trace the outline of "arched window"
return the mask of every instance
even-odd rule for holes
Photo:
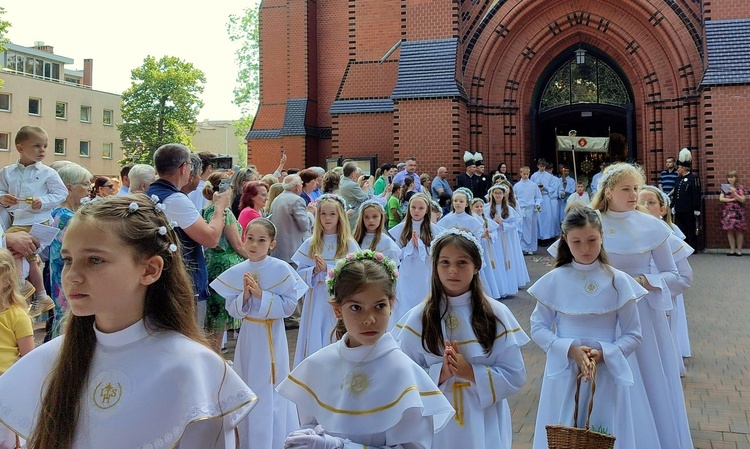
[[[540,112],[544,112],[560,107],[578,104],[600,104],[624,107],[630,102],[628,93],[622,80],[608,64],[588,53],[584,64],[577,64],[574,58],[568,61],[557,70],[544,88],[541,99]]]

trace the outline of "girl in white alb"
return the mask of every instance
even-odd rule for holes
[[[528,342],[528,338],[508,308],[500,302],[489,299],[482,290],[478,274],[482,261],[480,244],[472,234],[450,227],[435,239],[432,247],[434,256],[431,295],[403,317],[393,332],[403,351],[427,372],[456,410],[455,418],[436,435],[433,444],[434,449],[470,448],[475,449],[510,449],[512,445],[511,415],[507,399],[521,389],[526,379],[526,373],[520,347]]]
[[[289,355],[285,328],[283,319],[294,312],[299,298],[308,290],[307,285],[288,263],[269,256],[269,252],[275,245],[276,228],[268,219],[259,218],[252,221],[245,230],[243,245],[249,258],[219,275],[210,285],[218,294],[226,299],[226,309],[232,317],[243,320],[235,351],[234,369],[262,400],[258,403],[253,419],[244,419],[239,425],[240,440],[259,447],[281,448],[288,433],[299,427],[295,406],[273,390],[289,372]]]
[[[390,329],[413,307],[420,303],[429,294],[432,262],[430,244],[434,236],[439,233],[442,227],[429,221],[431,201],[425,194],[417,193],[409,200],[407,213],[404,221],[390,229],[389,233],[402,250],[402,259],[400,267],[401,277],[396,286],[396,296],[398,300],[395,304],[390,320]]]
[[[378,200],[373,199],[365,201],[361,204],[357,226],[354,232],[354,238],[360,248],[374,251],[382,253],[391,260],[401,263],[401,250],[394,240],[386,231],[386,226],[387,218],[385,210],[382,205]]]
[[[337,319],[336,336],[339,340],[310,356],[294,369],[278,387],[279,393],[295,403],[299,411],[302,428],[291,433],[286,440],[285,449],[432,449],[435,433],[444,427],[453,415],[453,409],[426,372],[401,351],[387,328],[394,298],[394,284],[398,275],[396,264],[380,253],[366,250],[350,254],[329,271],[329,292]]]
[[[505,255],[505,266],[508,283],[508,294],[516,294],[519,287],[526,286],[530,279],[521,247],[521,238],[519,228],[522,223],[522,218],[515,207],[515,200],[513,196],[513,188],[505,181],[496,187],[490,188],[489,203],[484,212],[486,217],[499,225],[499,243]]]
[[[529,294],[538,301],[531,317],[531,337],[547,354],[545,369],[539,402],[534,437],[533,449],[548,449],[545,425],[557,425],[583,427],[591,392],[588,382],[591,378],[592,365],[596,365],[596,390],[590,424],[593,429],[604,429],[616,438],[615,445],[617,449],[636,449],[630,388],[634,383],[634,377],[626,358],[639,346],[641,339],[639,315],[636,302],[648,292],[631,277],[607,264],[606,252],[602,249],[602,230],[600,218],[593,210],[581,205],[574,205],[562,223],[562,232],[554,268],[528,289]],[[578,423],[573,423],[576,388],[578,376],[584,376],[586,382],[581,384],[579,402]]]
[[[352,237],[343,199],[336,195],[324,194],[317,201],[317,209],[312,236],[304,241],[291,259],[297,266],[297,271],[310,288],[304,298],[294,360],[294,367],[306,357],[331,343],[331,333],[336,321],[328,302],[330,300],[325,283],[326,272],[340,259],[350,252],[357,251],[358,246]]]
[[[489,293],[491,297],[498,299],[506,297],[512,290],[508,287],[508,283],[506,267],[507,257],[504,252],[501,239],[501,231],[498,224],[495,221],[487,219],[484,214],[485,202],[480,198],[475,198],[471,204],[472,212],[484,226],[484,231],[479,238],[483,248],[485,256],[484,266],[482,268],[488,281],[487,284],[491,290]],[[514,281],[514,290],[517,291]]]
[[[666,315],[673,307],[671,295],[668,286],[680,277],[668,242],[671,232],[661,221],[648,214],[636,209],[640,187],[644,184],[644,175],[638,168],[625,162],[607,166],[600,177],[598,190],[590,206],[601,211],[604,234],[604,247],[610,259],[611,265],[629,274],[650,292],[638,304],[642,332],[642,343],[630,360],[633,367],[639,371],[642,385],[648,397],[649,410],[636,411],[637,438],[642,439],[640,445],[644,447],[656,447],[656,440],[660,441],[662,449],[689,449],[693,447],[679,372],[678,358]],[[648,411],[659,438],[647,437]],[[650,268],[652,260],[655,269]]]
[[[62,284],[71,312],[65,334],[30,352],[0,377],[0,421],[28,442],[28,447],[78,449],[98,448],[203,449],[235,449],[237,423],[248,414],[257,401],[256,396],[220,356],[210,349],[196,323],[192,285],[179,249],[179,241],[164,213],[144,194],[124,196],[110,196],[81,207],[68,225],[61,252],[64,263]]]

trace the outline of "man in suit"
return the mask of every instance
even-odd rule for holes
[[[361,169],[353,162],[348,162],[343,165],[343,176],[340,183],[338,194],[347,203],[347,208],[352,209],[352,213],[348,213],[348,218],[351,229],[354,230],[359,216],[359,208],[362,203],[373,198],[373,191],[371,187],[372,181],[371,177],[366,180],[362,186],[357,182],[362,173]]]
[[[476,174],[476,163],[474,159],[474,155],[466,150],[463,157],[466,167],[466,172],[458,176],[456,182],[456,189],[464,187],[470,190],[473,194],[476,189],[479,182],[479,178]]]
[[[304,199],[300,195],[302,191],[302,181],[299,175],[288,175],[283,182],[284,191],[274,200],[271,206],[269,219],[277,227],[277,244],[271,251],[272,256],[291,264],[291,258],[305,239],[309,237],[313,225],[316,208],[313,202],[306,207]]]
[[[691,172],[692,160],[691,152],[685,148],[680,151],[677,164],[678,164],[677,172],[678,177],[674,187],[671,193],[672,201],[672,205],[675,211],[674,218],[675,223],[686,236],[686,242],[692,247],[697,249],[696,223],[700,215],[701,203],[701,191],[700,180]]]

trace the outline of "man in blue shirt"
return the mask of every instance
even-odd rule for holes
[[[432,197],[435,199],[439,198],[440,194],[444,192],[452,196],[452,190],[449,183],[447,182],[448,174],[448,169],[445,167],[440,167],[437,171],[437,176],[433,180],[431,184],[431,189]]]
[[[668,157],[666,160],[666,169],[661,171],[660,175],[658,179],[658,186],[664,193],[670,194],[674,188],[678,178],[680,177],[675,166],[675,157]]]
[[[421,192],[422,190],[420,178],[418,174],[416,174],[417,166],[416,158],[410,157],[405,160],[404,170],[396,174],[393,181],[403,185],[403,182],[406,177],[411,177],[414,181],[415,188],[414,189],[415,192]]]

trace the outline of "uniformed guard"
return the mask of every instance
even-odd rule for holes
[[[700,214],[701,204],[701,191],[700,180],[691,172],[692,162],[692,155],[689,149],[684,148],[679,152],[677,164],[678,178],[676,182],[675,187],[671,194],[675,215],[675,222],[680,229],[686,236],[686,241],[691,247],[696,248],[697,240],[697,235],[699,228],[698,222]]]
[[[479,178],[476,174],[476,166],[475,155],[469,151],[465,151],[463,158],[466,166],[466,172],[457,177],[456,188],[464,187],[469,189],[473,194],[479,181]]]

